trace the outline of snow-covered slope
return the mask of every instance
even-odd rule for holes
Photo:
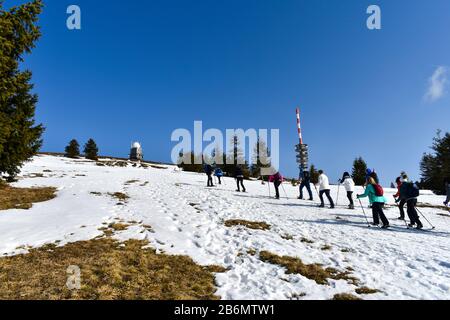
[[[437,228],[433,231],[418,232],[406,229],[402,221],[395,220],[398,216],[398,209],[393,207],[385,211],[393,227],[389,232],[376,228],[368,228],[361,210],[346,210],[347,200],[341,188],[338,209],[317,209],[317,203],[297,200],[298,190],[290,185],[284,184],[289,199],[274,200],[268,197],[268,187],[258,182],[246,182],[248,193],[236,193],[233,179],[225,178],[225,184],[217,188],[207,189],[204,175],[176,171],[174,167],[163,169],[153,168],[97,166],[95,162],[48,156],[37,156],[23,168],[22,177],[16,186],[56,186],[59,190],[57,199],[34,205],[32,209],[0,211],[0,254],[9,255],[24,252],[24,247],[34,247],[56,242],[62,245],[68,242],[91,239],[103,233],[98,228],[115,221],[133,222],[130,228],[115,235],[119,239],[135,238],[148,240],[153,247],[168,253],[189,255],[200,264],[218,264],[230,268],[228,272],[217,275],[218,294],[224,299],[288,299],[299,296],[303,299],[328,299],[339,293],[353,293],[356,287],[342,280],[330,280],[330,285],[320,285],[299,275],[287,275],[282,267],[262,262],[257,255],[248,254],[248,250],[267,250],[277,254],[301,258],[306,263],[318,263],[341,270],[351,267],[364,286],[380,290],[382,292],[362,297],[366,299],[450,299],[450,217],[437,214],[444,211],[428,208],[421,209]],[[235,218],[269,223],[272,227],[269,231],[257,231],[239,227],[226,228],[223,221]],[[124,205],[117,205],[117,201],[107,193],[124,192],[131,197]],[[444,198],[428,194],[421,197],[422,202],[441,204]],[[32,173],[43,173],[44,177],[27,177]],[[366,213],[371,221],[370,210],[364,202]],[[387,189],[387,196],[390,200],[394,191]],[[301,242],[302,238],[310,239],[313,243]],[[337,190],[333,188],[332,195],[336,198]],[[331,246],[330,250],[322,250],[325,245]],[[154,231],[149,230],[143,225],[150,225]]]

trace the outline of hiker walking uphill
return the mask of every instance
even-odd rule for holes
[[[406,199],[401,198],[400,195],[400,190],[403,183],[403,181],[402,177],[398,177],[396,180],[397,188],[398,192],[394,195],[392,196],[396,199],[395,202],[399,204],[398,205],[400,212],[400,217],[397,219],[401,220],[404,220],[405,218],[404,206],[406,203]]]
[[[420,220],[416,209],[417,201],[420,191],[418,187],[415,183],[408,181],[404,181],[400,189],[400,199],[406,199],[407,211],[408,216],[410,220],[408,227],[413,228],[414,226],[419,230],[423,228],[423,225]]]
[[[348,208],[350,209],[354,209],[353,193],[354,193],[355,188],[355,184],[352,178],[348,172],[345,172],[343,175],[342,180],[341,178],[340,183],[344,186],[347,193],[347,197],[349,201],[349,205]]]
[[[273,182],[274,184],[276,194],[275,198],[280,200],[279,187],[282,183],[284,179],[282,175],[278,172],[275,174],[270,176],[269,178],[269,182]]]
[[[382,228],[386,230],[389,226],[389,222],[385,215],[383,211],[383,205],[387,202],[384,196],[384,192],[381,186],[377,183],[373,177],[369,177],[367,182],[368,182],[367,186],[365,190],[365,193],[357,196],[358,200],[367,196],[372,207],[373,219],[373,225],[378,226],[381,220],[383,224]]]
[[[313,196],[311,188],[311,181],[310,172],[308,171],[302,171],[299,178],[300,183],[300,187],[299,188],[300,194],[298,199],[303,200],[303,189],[305,186],[307,190],[309,195],[309,201],[313,201]]]
[[[327,197],[330,203],[330,209],[334,209],[335,206],[332,198],[330,194],[330,190],[329,179],[324,173],[322,169],[318,171],[319,175],[318,183],[319,185],[319,196],[321,203],[320,208],[324,208],[325,206],[323,195],[325,194]]]
[[[220,185],[222,184],[221,179],[223,176],[224,175],[222,170],[220,168],[216,168],[214,172],[214,174],[217,178],[218,180],[218,184]]]
[[[205,164],[204,170],[207,176],[207,187],[214,187],[213,183],[212,172],[213,174],[213,169],[211,165],[207,164],[206,166]]]
[[[446,177],[448,178],[445,178],[445,182],[446,196],[447,196],[445,202],[444,200],[444,205],[447,206],[450,204],[450,177]]]
[[[238,166],[236,166],[235,171],[235,175],[234,175],[236,180],[237,186],[237,192],[241,192],[240,188],[242,187],[242,191],[245,192],[246,192],[246,189],[243,183],[244,179],[244,175],[242,169]]]

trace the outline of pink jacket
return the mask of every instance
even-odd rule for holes
[[[274,175],[269,176],[269,182],[272,182],[279,181],[283,182],[284,180],[283,176],[279,173],[277,173]]]

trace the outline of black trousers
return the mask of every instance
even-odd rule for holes
[[[417,204],[417,199],[411,199],[407,201],[407,210],[408,216],[411,222],[411,224],[421,224],[416,208],[415,208]]]
[[[221,185],[221,176],[217,176],[218,180],[218,184]]]
[[[353,192],[351,191],[347,191],[347,197],[349,201],[351,206],[354,206],[353,196]]]
[[[275,181],[274,184],[276,194],[276,198],[278,199],[280,198],[279,189],[280,184],[281,186],[281,181]]]
[[[383,203],[376,202],[372,204],[372,208],[373,218],[374,224],[378,225],[380,222],[380,218],[383,224],[384,225],[389,225],[389,222],[384,213],[383,210],[384,203]]]
[[[210,175],[206,175],[208,176],[207,185],[208,187],[212,187],[213,185],[213,179],[211,174],[208,174]]]
[[[243,177],[238,177],[236,178],[237,186],[237,190],[240,191],[240,187],[242,186],[242,189],[245,193],[246,191],[245,187],[243,183],[244,179]]]
[[[400,214],[401,218],[405,219],[403,218],[405,218],[404,205],[406,204],[406,200],[404,199],[403,199],[399,202],[398,207],[399,205]]]
[[[328,200],[330,203],[331,207],[334,207],[334,202],[330,194],[330,190],[329,189],[327,190],[322,190],[319,192],[320,202],[321,200],[321,205],[324,206],[324,200],[323,195],[325,194],[327,196]]]
[[[312,200],[313,200],[313,196],[310,183],[308,180],[308,182],[302,181],[300,187],[299,186],[300,194],[300,199],[303,199],[303,189],[305,186],[309,194],[309,199]]]

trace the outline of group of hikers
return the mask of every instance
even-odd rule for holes
[[[400,210],[400,215],[399,220],[405,221],[405,212],[404,210],[405,204],[410,223],[406,225],[410,228],[422,229],[423,225],[417,211],[417,201],[420,191],[416,183],[411,181],[406,173],[402,172],[396,180],[397,193],[393,195],[394,199]],[[385,229],[389,228],[390,224],[384,212],[385,205],[388,201],[384,195],[384,190],[380,184],[378,176],[375,170],[367,169],[366,174],[364,188],[364,193],[356,195],[356,199],[360,201],[362,207],[361,199],[367,197],[369,200],[373,218],[372,226],[380,226],[381,219],[381,228]],[[319,175],[317,184],[312,184],[310,171],[305,171],[301,172],[299,178],[299,190],[300,194],[298,199],[304,200],[304,195],[303,191],[305,187],[309,196],[308,201],[314,201],[313,193],[311,187],[313,185],[319,195],[320,203],[319,207],[324,209],[325,205],[324,196],[328,199],[331,209],[335,209],[335,204],[331,195],[331,191],[329,179],[323,170],[318,170]],[[339,181],[339,185],[344,187],[349,202],[348,209],[355,209],[354,199],[355,183],[352,177],[348,172],[344,172],[343,176]],[[205,172],[208,177],[208,187],[213,187],[213,175],[217,177],[219,185],[221,180],[225,173],[219,168],[214,168],[210,165],[205,165]],[[273,183],[275,190],[275,198],[280,199],[279,187],[283,184],[284,178],[279,171],[268,177],[269,183]],[[234,175],[237,186],[237,192],[247,192],[244,183],[244,173],[240,167],[236,165]],[[445,185],[447,193],[447,199],[443,202],[446,206],[450,204],[450,178],[445,178]]]
[[[417,201],[419,194],[419,190],[418,185],[410,181],[406,173],[402,172],[400,176],[396,179],[397,187],[397,193],[393,196],[398,205],[400,212],[399,220],[405,220],[404,206],[407,205],[407,213],[410,220],[408,227],[413,228],[422,229],[423,227],[416,209]],[[365,192],[356,196],[358,200],[368,197],[372,211],[373,219],[372,225],[376,226],[380,226],[380,219],[382,224],[381,228],[385,229],[389,228],[390,224],[383,210],[387,200],[384,195],[384,191],[382,187],[379,183],[379,179],[375,170],[367,169],[366,174],[366,181],[364,187]],[[320,204],[321,208],[325,207],[324,198],[325,194],[330,204],[330,208],[334,209],[335,205],[330,193],[331,190],[328,178],[322,170],[319,170],[319,176],[318,180]],[[350,174],[345,172],[339,182],[345,189],[349,203],[348,208],[355,209],[353,195],[355,191],[355,184]],[[311,190],[311,179],[309,171],[304,171],[300,177],[300,194],[299,199],[303,199],[303,189],[305,186],[309,194],[309,200],[313,202],[313,194]]]

